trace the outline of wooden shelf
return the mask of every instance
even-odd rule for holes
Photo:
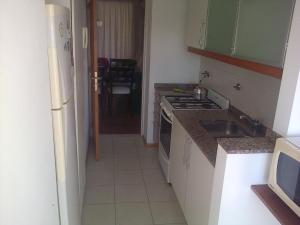
[[[300,217],[297,216],[280,198],[267,186],[269,185],[252,185],[251,188],[272,213],[278,220],[282,225],[296,225],[300,224]]]
[[[191,47],[188,47],[188,51],[192,53],[211,58],[217,60],[246,69],[260,73],[280,79],[282,78],[283,69],[281,68],[276,67],[264,64],[254,62],[246,60],[240,59],[225,55],[205,50],[203,50]]]

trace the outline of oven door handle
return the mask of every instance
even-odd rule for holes
[[[161,111],[161,115],[168,123],[172,124],[172,122],[166,115],[163,109]]]

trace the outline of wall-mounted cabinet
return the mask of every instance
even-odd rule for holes
[[[186,42],[187,46],[190,46],[195,48],[204,49],[205,47],[206,38],[207,10],[208,0],[189,0],[188,6],[187,23],[186,38]]]
[[[238,21],[237,32],[234,55],[239,58],[250,60],[278,67],[282,67],[283,65],[287,41],[290,27],[291,17],[294,5],[294,0],[240,0],[239,14]]]
[[[211,57],[218,60],[268,75],[281,78],[282,70],[289,33],[295,0],[207,0],[209,4],[201,4],[207,7],[205,11],[204,7],[198,10],[198,15],[194,12],[203,0],[189,0],[190,4],[187,12],[188,18],[187,23],[187,42],[190,51],[207,57]],[[197,40],[200,40],[201,45],[197,44]],[[201,32],[199,33],[199,27]]]
[[[236,27],[236,23],[238,14],[238,10],[239,0],[210,0],[209,2],[208,19],[208,23],[206,41],[206,48],[204,49],[211,51],[216,52],[227,55],[231,55],[234,47],[234,43]]]

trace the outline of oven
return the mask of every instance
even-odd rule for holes
[[[213,90],[209,89],[208,91],[207,98],[201,99],[197,99],[191,95],[178,95],[162,96],[160,105],[161,107],[160,119],[159,142],[159,161],[164,174],[166,178],[167,182],[170,182],[169,177],[169,167],[170,163],[169,158],[172,153],[171,146],[171,139],[173,116],[174,118],[173,111],[176,110],[219,110],[228,109],[229,105],[229,100]]]
[[[160,118],[160,132],[159,136],[160,142],[164,150],[165,155],[166,153],[167,158],[169,158],[170,152],[171,138],[172,122],[170,117],[168,117],[168,116],[164,110],[162,108]]]
[[[166,178],[167,182],[169,182],[169,159],[171,147],[171,142],[172,124],[173,116],[172,111],[167,109],[167,107],[163,104],[161,104],[160,122],[159,139],[159,159],[161,167]]]

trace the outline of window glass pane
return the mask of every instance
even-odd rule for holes
[[[171,136],[172,124],[165,120],[163,116],[161,116],[160,133],[160,141],[168,157],[169,157],[170,151],[171,140]],[[164,112],[163,110],[162,113],[167,117],[168,117]]]
[[[238,0],[209,0],[208,22],[206,48],[207,50],[212,51],[223,54],[229,55],[232,53],[232,49],[234,40],[236,25],[237,14],[238,6]]]
[[[282,66],[285,50],[285,46],[287,39],[290,26],[290,20],[293,10],[294,4],[294,0],[240,0],[240,7],[238,25],[236,49],[236,57],[280,67]]]

